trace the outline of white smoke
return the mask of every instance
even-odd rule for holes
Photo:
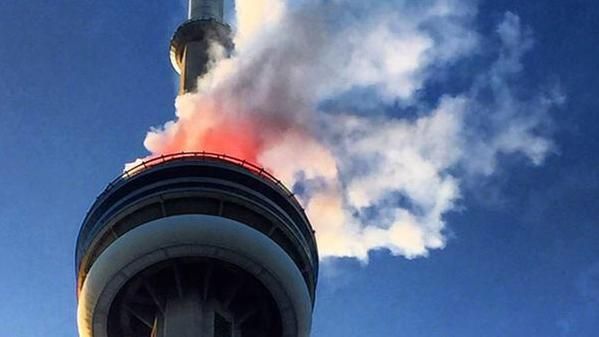
[[[412,1],[329,1],[237,0],[236,54],[232,58],[219,60],[208,74],[198,81],[199,92],[178,97],[177,120],[149,133],[145,143],[150,152],[157,154],[179,150],[203,150],[205,136],[223,123],[241,120],[239,128],[232,131],[256,133],[246,142],[255,143],[257,162],[271,171],[297,192],[316,230],[321,257],[353,257],[366,261],[371,250],[382,249],[410,258],[427,255],[429,250],[443,248],[447,241],[444,215],[458,207],[462,182],[494,173],[500,156],[518,154],[538,166],[554,147],[542,131],[548,110],[563,100],[556,92],[536,93],[524,101],[513,86],[522,69],[521,58],[531,46],[531,39],[516,15],[507,12],[493,37],[483,37],[475,30],[476,6],[467,2],[448,0]],[[425,98],[422,92],[461,63],[481,56],[481,41],[498,41],[496,60],[483,69],[460,91],[436,94],[435,99]]]

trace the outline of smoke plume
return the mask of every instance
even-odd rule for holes
[[[260,164],[272,172],[297,193],[316,230],[321,257],[351,257],[366,261],[370,251],[380,249],[409,258],[427,255],[430,250],[443,248],[448,240],[444,216],[459,207],[462,184],[494,174],[500,158],[508,156],[525,158],[534,165],[540,165],[554,147],[545,132],[548,111],[563,100],[556,90],[528,92],[524,99],[517,84],[522,71],[521,59],[532,46],[530,33],[513,13],[506,13],[492,36],[481,36],[475,26],[477,11],[474,4],[454,0],[397,1],[306,0],[289,3],[282,0],[236,0],[236,51],[232,58],[224,59],[217,47],[213,48],[214,61],[209,73],[198,80],[198,92],[177,97],[175,120],[149,132],[144,144],[152,156],[184,151],[204,151],[224,153]],[[459,78],[455,86],[442,85],[449,78]]]

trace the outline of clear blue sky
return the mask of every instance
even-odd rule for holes
[[[429,257],[410,261],[381,250],[372,254],[368,266],[350,259],[328,262],[323,266],[314,321],[313,337],[407,336],[412,337],[596,337],[599,330],[599,75],[598,66],[599,3],[590,0],[552,1],[481,0],[476,25],[481,34],[490,33],[507,10],[517,14],[534,35],[534,46],[524,59],[523,86],[549,81],[559,83],[568,100],[559,109],[552,111],[552,137],[557,149],[539,168],[506,159],[500,170],[475,187],[463,190],[462,210],[446,217],[451,236],[445,249],[433,251]],[[74,246],[80,222],[97,194],[122,169],[123,164],[146,153],[141,144],[148,127],[172,119],[176,79],[168,58],[168,42],[185,10],[180,1],[105,0],[103,1],[0,1],[0,253],[0,335],[15,337],[76,337],[75,307]]]

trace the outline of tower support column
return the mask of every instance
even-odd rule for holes
[[[176,292],[169,294],[164,313],[158,317],[157,322],[154,328],[153,336],[158,337],[219,337],[214,332],[214,313],[209,307],[208,303],[202,300],[197,291],[193,291],[182,296]],[[231,335],[222,337],[233,337]]]

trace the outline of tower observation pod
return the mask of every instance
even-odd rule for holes
[[[313,231],[301,207],[292,194],[272,176],[260,168],[226,156],[202,153],[160,157],[141,165],[112,182],[94,203],[83,223],[77,243],[76,256],[78,295],[78,320],[80,337],[305,337],[309,335],[318,271],[318,257]]]
[[[225,155],[201,152],[166,155],[145,162],[119,176],[99,195],[83,221],[76,245],[76,264],[78,307],[78,325],[80,337],[309,337],[318,273],[318,255],[314,232],[301,206],[291,192],[275,177],[260,167]],[[181,93],[193,91],[197,77],[205,73],[209,58],[208,48],[214,42],[232,51],[229,27],[223,23],[223,0],[190,0],[189,19],[179,27],[171,42],[171,56],[176,69],[181,73]]]

